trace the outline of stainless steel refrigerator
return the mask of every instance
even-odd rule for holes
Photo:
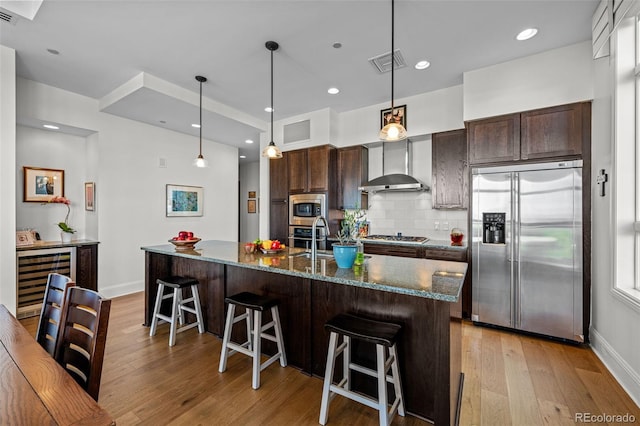
[[[583,328],[582,160],[498,167],[472,168],[472,318],[474,322],[490,324],[580,342],[584,341]]]

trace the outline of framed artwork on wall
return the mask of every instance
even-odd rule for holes
[[[381,110],[381,129],[386,125],[392,122],[392,120],[400,123],[403,127],[407,128],[406,117],[407,113],[406,109],[406,105],[401,105],[393,108],[393,113],[390,108]]]
[[[48,202],[55,196],[64,196],[64,170],[23,166],[23,181],[24,187],[23,202],[33,202],[44,203]]]
[[[255,199],[249,199],[248,202],[248,213],[257,213],[257,203]]]
[[[198,216],[203,216],[203,187],[166,184],[166,217],[173,217]]]
[[[85,210],[90,211],[94,211],[95,209],[95,183],[93,182],[85,182]]]
[[[256,198],[256,191],[248,191],[248,197],[249,199],[253,199]]]

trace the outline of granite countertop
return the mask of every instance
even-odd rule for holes
[[[16,251],[34,250],[54,248],[67,247],[71,247],[87,245],[99,244],[98,241],[83,239],[79,239],[77,240],[73,240],[68,243],[63,243],[60,241],[46,241],[40,240],[35,242],[34,244],[22,246],[17,246]]]
[[[225,264],[331,282],[380,290],[451,302],[458,302],[468,265],[463,262],[458,262],[397,257],[378,255],[366,255],[364,265],[350,269],[338,268],[333,259],[318,259],[314,268],[309,259],[298,255],[306,250],[299,248],[287,248],[277,254],[265,254],[258,252],[247,254],[244,250],[244,243],[220,241],[200,241],[195,246],[195,250],[179,251],[171,244],[140,247],[145,251]]]
[[[429,239],[428,241],[420,243],[416,242],[406,241],[384,240],[370,239],[365,238],[360,240],[367,244],[378,244],[393,245],[415,247],[417,246],[427,248],[431,248],[444,249],[458,251],[467,251],[467,240],[463,241],[461,246],[453,246],[450,240],[435,240]],[[333,242],[338,241],[337,237],[332,236],[327,238],[327,240]]]

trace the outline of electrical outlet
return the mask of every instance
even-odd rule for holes
[[[449,230],[449,223],[447,222],[443,222],[442,225],[442,230],[446,231]]]
[[[434,224],[434,230],[436,230],[436,231],[440,229],[440,223],[437,221],[435,221]]]

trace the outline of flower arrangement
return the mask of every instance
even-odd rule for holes
[[[68,219],[70,212],[70,207],[71,201],[65,197],[61,196],[53,196],[47,203],[55,203],[62,204],[66,205],[67,209],[67,213],[64,221],[57,224],[60,229],[64,232],[69,233],[74,233],[77,231],[68,225]]]
[[[353,245],[359,237],[359,229],[360,225],[365,219],[366,213],[356,206],[356,209],[352,210],[344,210],[344,218],[341,223],[341,228],[337,233],[340,245]]]

